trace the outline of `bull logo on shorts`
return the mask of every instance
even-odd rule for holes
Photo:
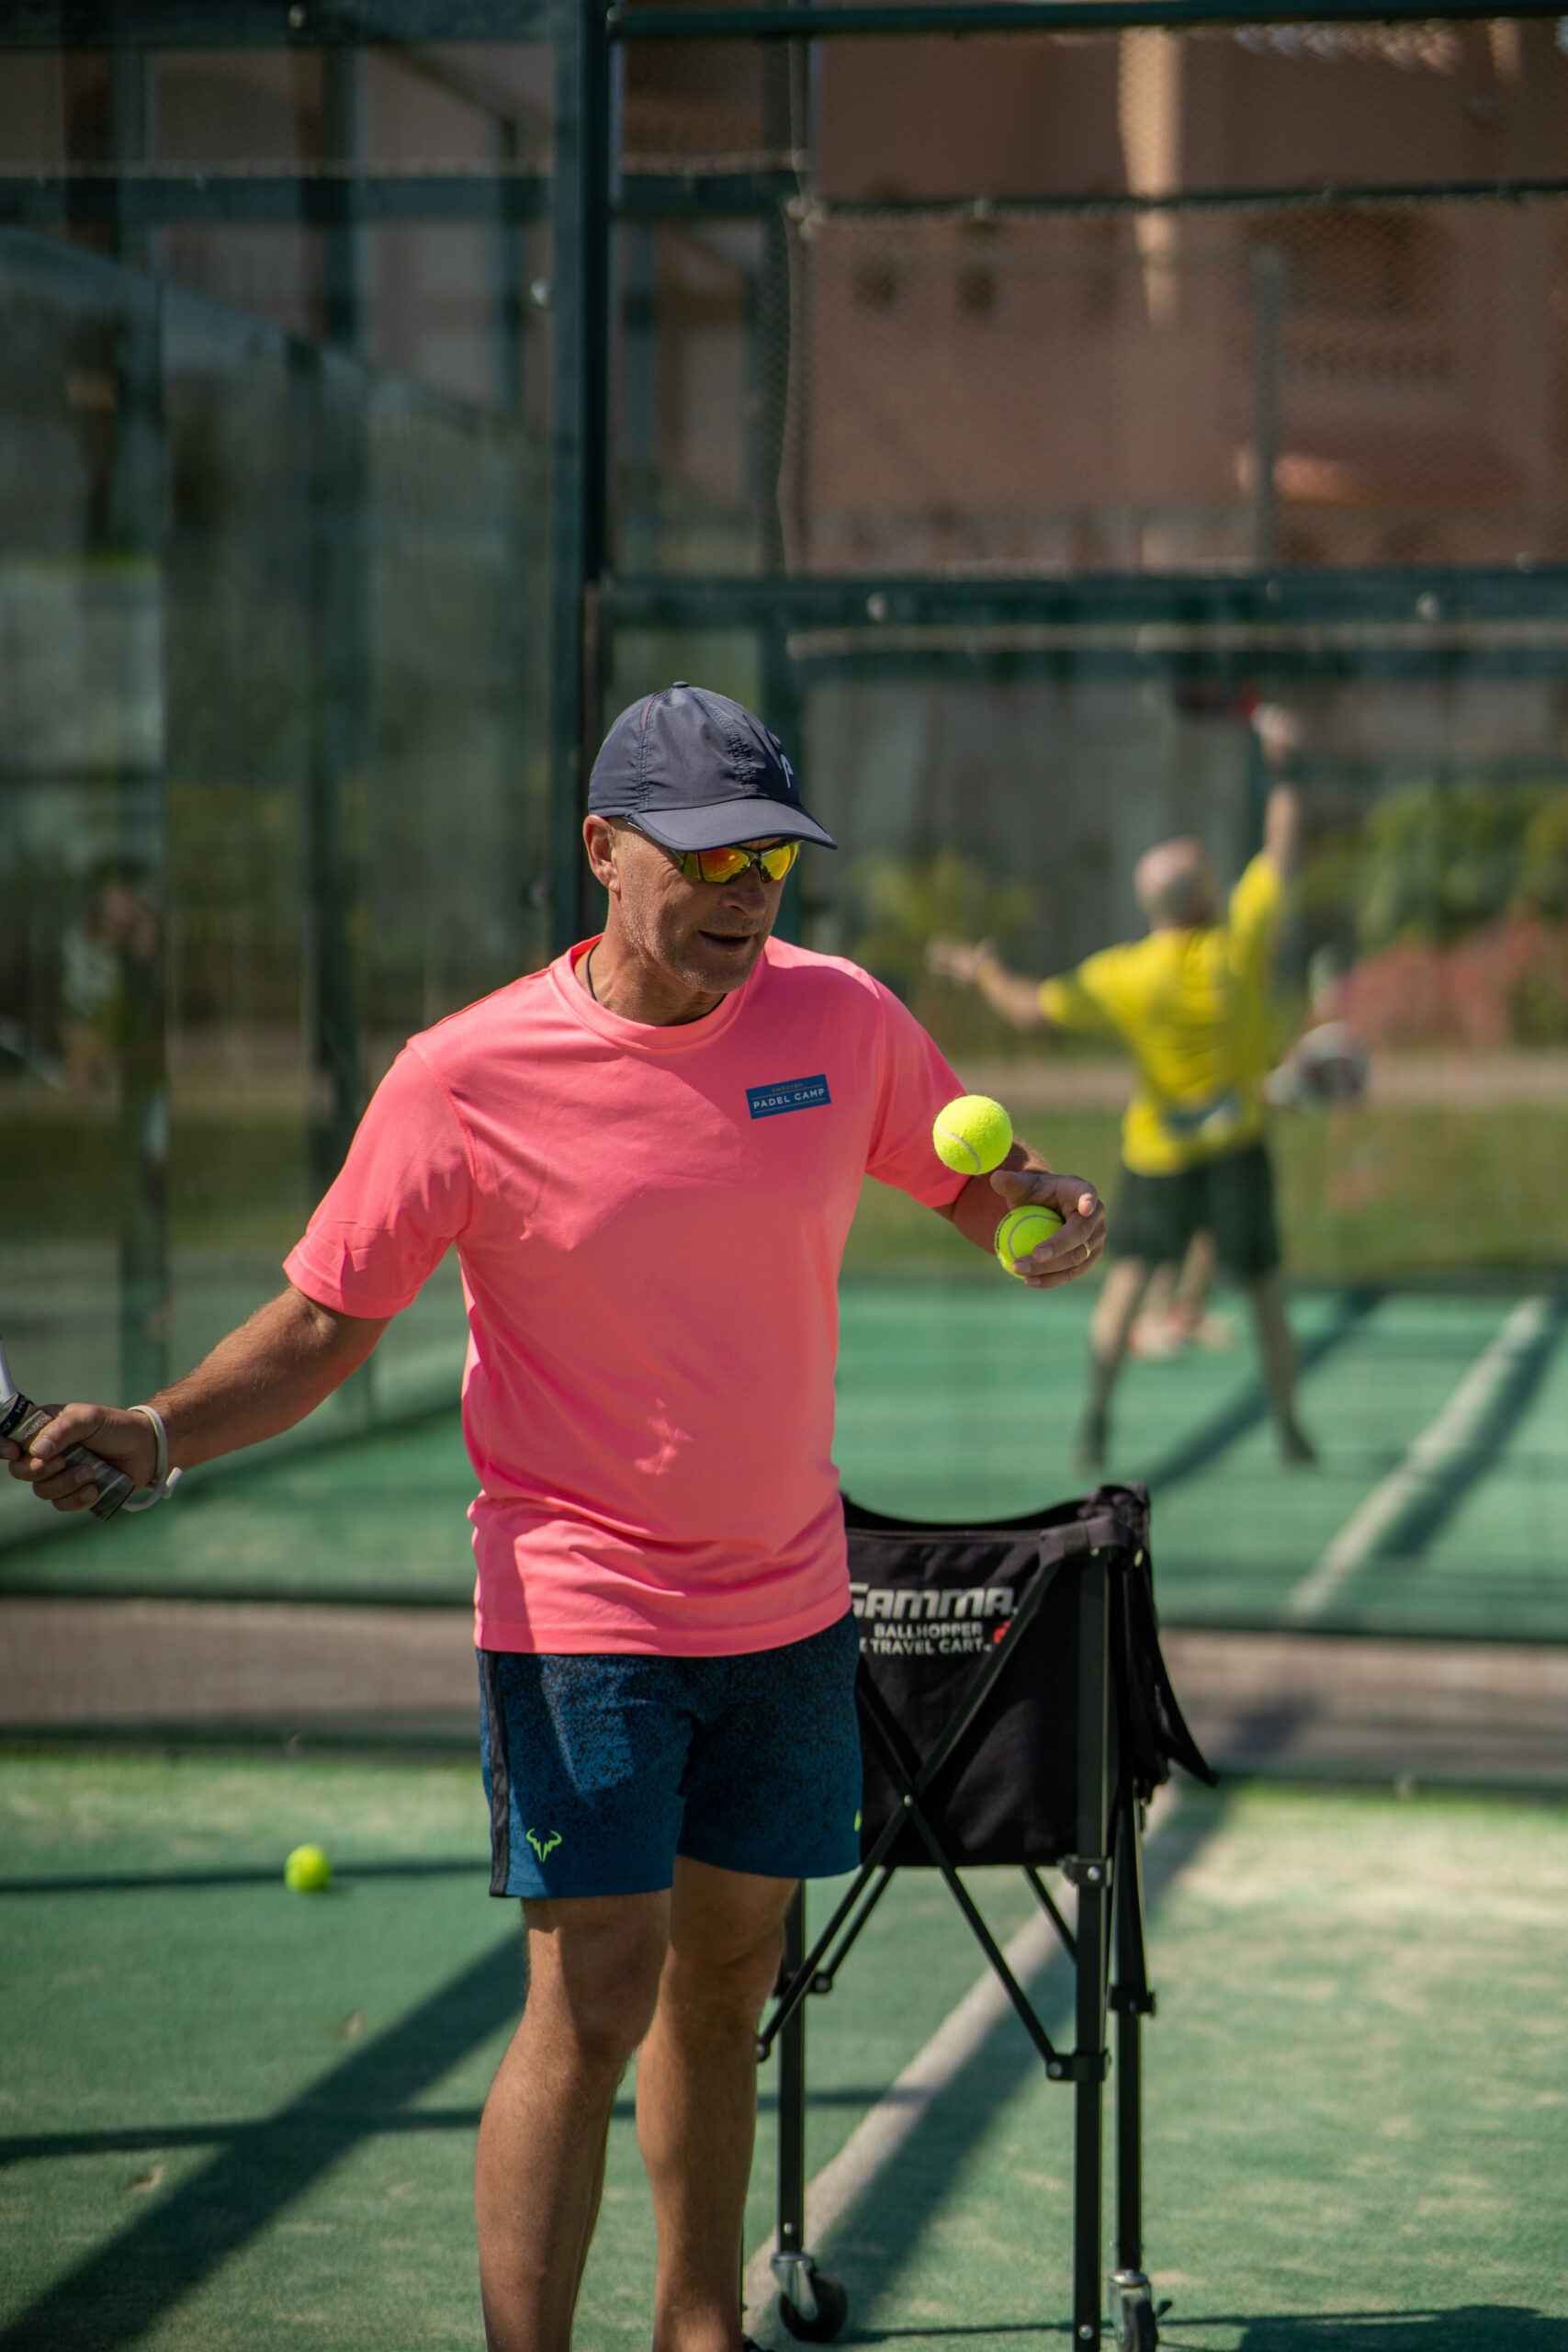
[[[541,1866],[562,1841],[560,1833],[550,1832],[542,1839],[536,1832],[530,1829],[525,1832],[526,1841],[535,1852]]]

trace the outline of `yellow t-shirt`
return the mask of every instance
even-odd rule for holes
[[[1233,890],[1224,922],[1211,926],[1157,930],[1139,942],[1113,946],[1088,958],[1074,971],[1043,982],[1039,1001],[1048,1022],[1063,1029],[1112,1031],[1123,1036],[1134,1058],[1138,1081],[1122,1125],[1122,1156],[1129,1170],[1146,1174],[1171,1174],[1256,1140],[1263,1129],[1260,1081],[1270,1064],[1271,1031],[1267,991],[1270,946],[1284,897],[1279,869],[1266,854],[1253,858]]]

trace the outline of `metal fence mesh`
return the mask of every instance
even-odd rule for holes
[[[656,50],[638,61],[626,107],[625,168],[718,213],[725,178],[778,183],[776,211],[623,231],[618,458],[623,568],[919,571],[1485,563],[1555,560],[1568,548],[1568,213],[1557,184],[1564,163],[1568,63],[1549,25],[1497,20],[1443,27],[1244,28],[1242,32],[822,43],[807,106],[783,56],[738,52],[678,83]]]

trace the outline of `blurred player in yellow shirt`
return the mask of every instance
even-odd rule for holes
[[[1090,1323],[1090,1395],[1076,1456],[1081,1467],[1099,1467],[1106,1453],[1111,1397],[1133,1323],[1156,1266],[1180,1262],[1195,1233],[1211,1232],[1219,1261],[1241,1281],[1251,1308],[1283,1459],[1303,1464],[1316,1458],[1294,1415],[1295,1353],[1283,1309],[1271,1166],[1265,1139],[1262,1084],[1272,1057],[1268,983],[1272,945],[1299,851],[1300,810],[1293,788],[1277,784],[1267,804],[1264,847],[1247,866],[1224,904],[1201,842],[1176,838],[1148,850],[1134,867],[1134,888],[1150,925],[1147,937],[1094,954],[1071,972],[1041,982],[1009,971],[989,944],[933,940],[927,956],[933,970],[963,986],[975,986],[1016,1028],[1110,1033],[1122,1039],[1134,1060],[1135,1088],[1122,1126],[1122,1179],[1109,1233],[1114,1258]]]

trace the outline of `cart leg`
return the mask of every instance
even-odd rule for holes
[[[1107,1567],[1098,1554],[1091,1554],[1081,1573],[1079,1603],[1077,1777],[1078,1898],[1076,1940],[1076,2049],[1079,2070],[1075,2084],[1073,2336],[1077,2346],[1098,2346],[1101,2334],[1101,2267],[1103,2086],[1100,2057],[1105,2046],[1108,1960],[1109,1708]],[[1085,1866],[1098,1859],[1100,1867],[1091,1872]]]
[[[827,2343],[840,2332],[848,2315],[849,2299],[840,2281],[818,2269],[806,2244],[805,2188],[806,2181],[806,2008],[802,2002],[780,2030],[775,2045],[778,2062],[778,2189],[776,2242],[771,2267],[780,2292],[779,2314],[789,2335],[807,2342]],[[787,1984],[800,1968],[807,1950],[804,1887],[797,1890],[784,1921],[782,1984]]]
[[[1116,2037],[1117,2184],[1117,2265],[1110,2278],[1111,2314],[1118,2352],[1145,2352],[1158,2342],[1149,2279],[1142,2270],[1141,2222],[1141,2017],[1122,1981],[1123,1998],[1118,2007]],[[1118,1910],[1122,1898],[1118,1887]]]
[[[1113,1897],[1117,1959],[1116,2086],[1117,2136],[1117,2265],[1119,2273],[1142,2275],[1141,2036],[1143,2012],[1146,1999],[1142,1927],[1142,1876],[1140,1844],[1128,1804],[1119,1808]]]
[[[816,2305],[811,2285],[811,2267],[805,2245],[805,2180],[806,2009],[803,2002],[787,2020],[778,2035],[778,2136],[776,2246],[772,2267],[784,2297],[807,2319],[816,2318]],[[787,1983],[799,1969],[806,1950],[805,1886],[796,1889],[784,1920],[782,1982]]]
[[[1133,1793],[1124,1788],[1118,1808],[1113,1899],[1116,1959],[1117,2159],[1116,2267],[1110,2279],[1111,2312],[1118,2352],[1152,2352],[1159,2338],[1149,2278],[1143,2270],[1141,2034],[1144,2016],[1153,2013],[1153,1996],[1148,1988],[1144,1938],[1144,1907],[1141,1842]]]
[[[1100,2338],[1100,2263],[1102,2087],[1099,2079],[1076,2082],[1074,2208],[1073,2334],[1078,2346],[1097,2346]],[[1080,1953],[1083,1947],[1083,1930],[1079,1926]]]

